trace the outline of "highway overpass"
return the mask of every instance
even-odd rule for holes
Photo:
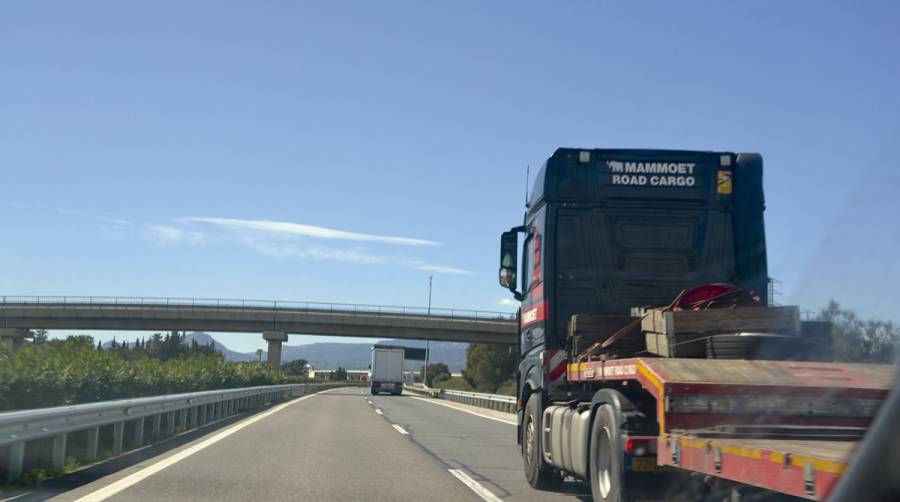
[[[245,300],[96,297],[25,297],[3,296],[0,300],[0,336],[13,348],[17,340],[28,334],[23,330],[36,329],[160,331],[181,330],[225,332],[262,333],[269,344],[269,360],[273,365],[280,364],[281,345],[289,334],[301,334],[352,337],[411,339],[504,344],[515,344],[517,329],[514,316],[507,313],[449,309],[385,306],[303,302],[284,302]]]

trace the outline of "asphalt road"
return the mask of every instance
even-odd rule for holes
[[[344,388],[317,394],[276,407],[206,434],[168,451],[58,495],[54,500],[103,500],[126,501],[171,500],[195,501],[282,500],[364,500],[368,502],[408,500],[449,501],[544,500],[577,501],[589,498],[589,491],[582,483],[566,482],[562,494],[531,490],[525,481],[515,438],[516,429],[505,416],[484,412],[498,418],[494,420],[411,396],[369,396],[368,389]]]

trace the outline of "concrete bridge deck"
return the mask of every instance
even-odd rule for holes
[[[236,300],[207,300],[144,298],[53,297],[0,297],[0,328],[13,329],[128,330],[197,330],[224,332],[303,334],[376,338],[422,339],[446,341],[515,344],[517,328],[514,316],[507,313],[443,309],[432,309],[430,315],[422,308],[297,302],[271,302]]]

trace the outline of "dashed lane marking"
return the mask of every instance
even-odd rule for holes
[[[410,433],[409,432],[399,425],[395,424],[392,424],[392,427],[398,431],[400,433],[404,435],[408,435]]]
[[[375,408],[375,413],[379,415],[383,415],[383,413],[381,409]]]
[[[449,472],[455,477],[465,484],[482,499],[487,502],[502,502],[500,498],[495,495],[482,485],[473,479],[463,471],[458,469],[449,469]]]

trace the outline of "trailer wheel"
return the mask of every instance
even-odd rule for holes
[[[533,393],[527,402],[522,430],[522,452],[526,477],[529,484],[534,488],[544,490],[556,490],[561,486],[563,478],[560,474],[544,465],[541,452],[540,415],[541,417],[540,401],[541,397],[539,393]]]
[[[621,429],[612,406],[604,404],[597,409],[593,422],[590,439],[589,461],[591,490],[594,502],[624,502],[624,460],[621,445]]]

